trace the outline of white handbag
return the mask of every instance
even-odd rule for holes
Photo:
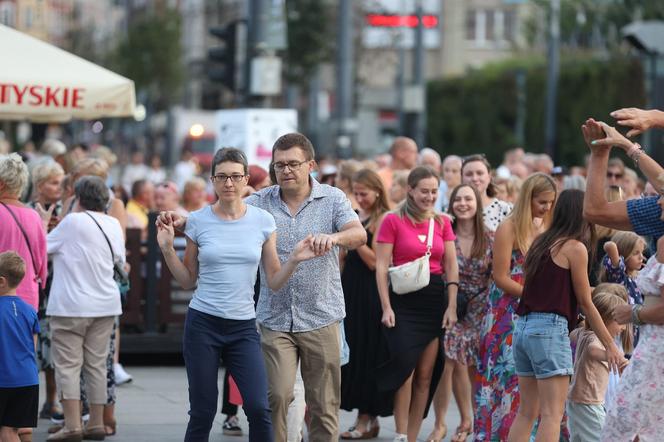
[[[413,292],[421,289],[427,286],[430,281],[430,274],[429,261],[433,240],[434,221],[432,217],[430,220],[427,238],[427,249],[425,255],[417,259],[398,266],[390,267],[388,270],[389,277],[392,288],[395,294],[404,294]]]

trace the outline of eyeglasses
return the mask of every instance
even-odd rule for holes
[[[607,172],[607,178],[611,179],[613,178],[620,179],[624,176],[622,175],[624,174],[620,173]]]
[[[285,163],[279,162],[273,164],[273,167],[276,172],[280,172],[284,171],[287,166],[291,171],[296,171],[300,169],[302,165],[303,164],[308,162],[308,160],[304,160],[306,161],[290,161]]]
[[[234,182],[236,183],[241,181],[246,175],[238,174],[227,175],[225,174],[217,174],[219,175],[214,175],[210,177],[213,182],[217,182],[226,183],[228,179],[231,179],[233,183]]]

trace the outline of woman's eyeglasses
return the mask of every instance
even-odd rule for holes
[[[227,175],[225,174],[219,174],[211,176],[211,181],[216,182],[226,183],[228,179],[231,179],[231,181],[237,183],[241,181],[246,175],[238,174]]]

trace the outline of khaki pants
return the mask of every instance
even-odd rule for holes
[[[91,318],[52,316],[50,324],[51,328],[52,356],[55,369],[56,383],[62,400],[80,400],[80,375],[82,369],[86,382],[86,388],[90,404],[106,404],[107,400],[106,360],[109,349],[109,343],[115,316]]]
[[[339,323],[335,323],[320,329],[298,333],[273,331],[261,326],[261,342],[269,384],[268,397],[272,411],[272,419],[275,438],[275,442],[286,442],[287,438],[286,422],[289,405],[293,399],[294,384],[299,358],[302,377],[304,382],[306,403],[311,417],[309,436],[310,442],[338,442],[338,417],[340,402],[340,346]]]

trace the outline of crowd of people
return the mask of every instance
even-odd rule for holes
[[[157,241],[175,281],[193,292],[184,327],[183,350],[189,386],[190,416],[185,441],[208,441],[218,404],[217,377],[221,361],[227,367],[222,408],[225,434],[243,434],[227,389],[238,387],[251,441],[300,441],[305,433],[314,442],[376,438],[380,432],[380,418],[394,416],[397,442],[417,441],[427,412],[435,415],[434,429],[425,440],[480,441],[655,441],[664,429],[664,377],[658,359],[662,352],[664,311],[659,298],[664,282],[663,168],[635,143],[608,124],[588,118],[580,134],[590,151],[585,167],[556,167],[548,156],[511,149],[495,171],[483,154],[441,157],[434,149],[420,148],[409,137],[396,137],[388,154],[369,160],[317,161],[313,145],[303,134],[289,133],[274,141],[270,171],[249,163],[241,150],[223,147],[215,155],[209,171],[201,171],[186,151],[170,176],[154,156],[147,165],[143,153],[136,153],[122,172],[109,148],[67,147],[57,140],[46,140],[39,155],[0,154],[0,334],[0,441],[29,441],[38,418],[64,414],[47,439],[60,441],[101,440],[116,433],[115,385],[124,372],[118,364],[121,269],[130,271],[125,258],[125,229],[138,227],[147,236],[148,213],[158,212]],[[610,115],[633,136],[664,123],[663,112],[624,108]],[[462,419],[458,427],[449,433],[445,419],[453,394]],[[339,429],[339,409],[358,412],[354,425]],[[38,369],[45,372],[46,396],[39,414]],[[183,232],[186,243],[183,255],[174,248],[176,229]],[[622,149],[635,165],[631,170],[610,149]]]

